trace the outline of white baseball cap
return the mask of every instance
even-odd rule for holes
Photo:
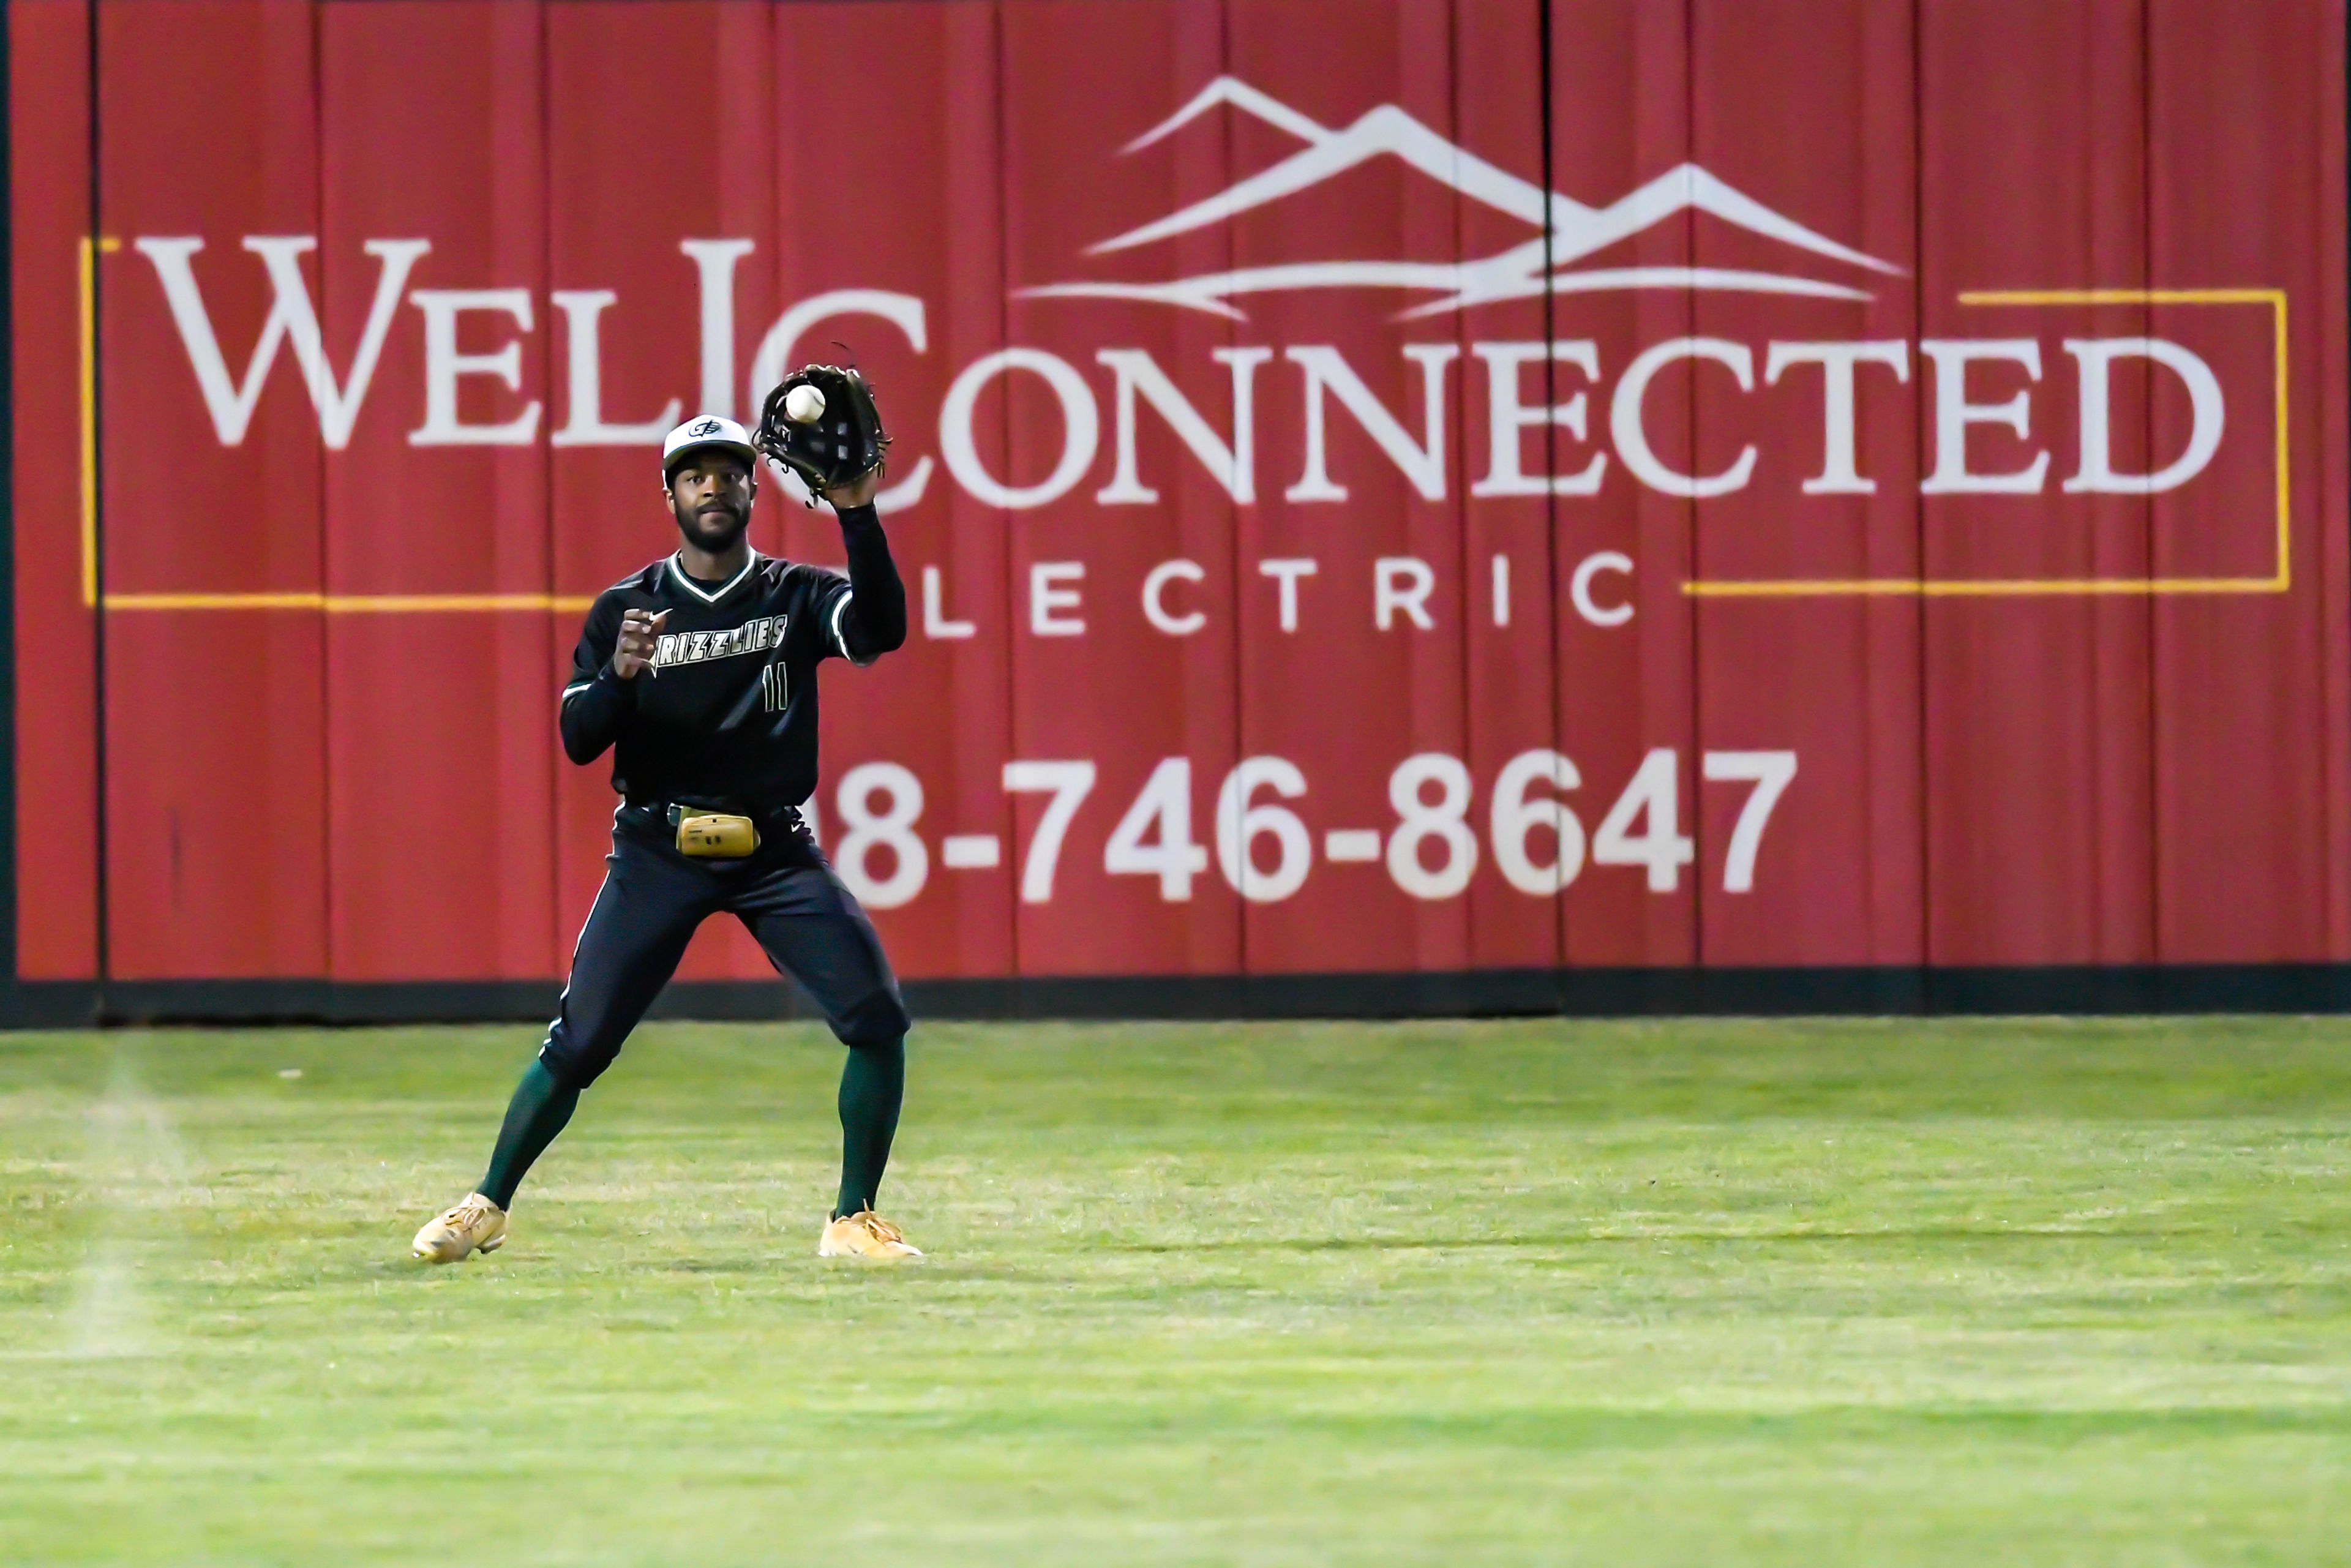
[[[663,455],[663,471],[666,480],[682,459],[696,450],[715,447],[734,453],[757,470],[758,455],[745,427],[732,419],[713,415],[698,415],[676,426],[665,438]]]

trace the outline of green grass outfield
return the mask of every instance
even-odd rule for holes
[[[2351,1563],[2351,1021],[2210,1020],[922,1028],[885,1208],[934,1256],[895,1271],[818,1262],[812,1246],[835,1172],[834,1045],[808,1028],[658,1026],[636,1039],[526,1188],[503,1254],[439,1271],[406,1260],[410,1232],[475,1179],[530,1030],[0,1036],[0,1563],[394,1565],[1087,1564],[2103,1565]]]

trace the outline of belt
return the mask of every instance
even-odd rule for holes
[[[678,852],[697,859],[744,859],[757,852],[765,838],[760,830],[763,824],[788,840],[801,831],[801,818],[796,807],[754,815],[699,802],[636,800],[626,802],[627,807],[646,813],[653,822],[664,821],[673,831]]]
[[[746,809],[736,804],[706,801],[631,798],[623,800],[624,810],[644,813],[650,821],[674,828],[686,817],[715,814],[747,816],[765,831],[771,829],[787,833],[799,831],[803,819],[799,808],[789,806],[777,809]]]

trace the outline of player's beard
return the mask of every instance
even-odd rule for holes
[[[747,530],[750,515],[748,505],[737,508],[728,503],[714,501],[691,513],[674,507],[674,514],[685,538],[699,549],[721,557],[730,551]]]

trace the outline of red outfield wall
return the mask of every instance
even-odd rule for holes
[[[660,431],[695,409],[742,413],[783,366],[851,346],[899,434],[886,518],[916,610],[909,646],[870,672],[831,669],[819,829],[909,978],[1731,968],[2335,964],[2351,957],[2343,6],[2318,0],[1234,0],[1218,4],[591,4],[549,0],[16,0],[9,9],[17,967],[23,980],[537,981],[558,976],[600,877],[608,779],[561,760],[554,702],[588,598],[672,542],[655,477]],[[838,536],[770,485],[753,527],[761,549],[834,560]],[[714,924],[687,959],[692,979],[764,975],[747,938]]]

